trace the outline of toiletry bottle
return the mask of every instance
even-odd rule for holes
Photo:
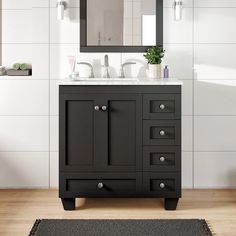
[[[169,69],[167,65],[166,65],[164,69],[164,78],[169,78]]]

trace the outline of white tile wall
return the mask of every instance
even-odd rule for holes
[[[13,116],[18,115],[26,115],[30,116],[35,115],[33,116],[42,115],[49,115],[49,83],[45,80],[25,80],[21,81],[17,80],[0,80],[0,115],[6,116],[13,115]]]
[[[196,80],[194,87],[194,106],[195,112],[194,110],[195,115],[224,115],[222,116],[231,115],[236,115],[236,111],[235,107],[236,101],[236,92],[235,94],[236,86],[236,80]]]
[[[59,161],[58,152],[50,152],[50,188],[58,188],[59,182]]]
[[[0,116],[0,151],[4,152],[31,151],[31,152],[38,151],[44,152],[49,151],[49,120],[47,116]]]
[[[193,153],[191,152],[182,152],[182,186],[185,188],[193,188]]]
[[[33,29],[32,20],[32,11],[30,10],[2,10],[2,43],[32,43],[32,27]]]
[[[194,174],[195,186],[197,188],[210,188],[213,186],[216,188],[236,188],[236,152],[195,152]]]
[[[217,8],[211,7],[213,8],[195,8],[194,13],[195,20],[194,21],[195,26],[194,29],[194,39],[196,43],[236,43],[236,33],[233,29],[236,24],[236,8],[225,7]]]
[[[49,184],[49,152],[0,152],[0,163],[1,161],[0,170],[0,184],[1,188],[48,188]]]
[[[2,0],[2,28],[3,32],[2,45],[2,64],[9,66],[16,62],[33,63],[33,76],[17,78],[11,77],[0,79],[0,158],[1,162],[0,171],[0,187],[4,188],[11,187],[58,187],[58,80],[66,77],[70,72],[67,55],[77,55],[79,61],[85,61],[93,63],[96,77],[102,75],[101,67],[104,63],[104,54],[94,53],[89,54],[79,53],[79,0],[67,0],[68,8],[65,13],[65,21],[58,21],[56,15],[56,0]],[[183,115],[182,126],[183,137],[182,141],[183,145],[182,166],[183,170],[182,181],[184,187],[193,188],[235,187],[235,173],[236,131],[236,111],[235,107],[236,97],[236,64],[235,60],[236,42],[236,34],[234,29],[236,24],[236,0],[183,0],[184,7],[182,21],[174,22],[173,0],[164,0],[164,46],[166,54],[163,64],[169,65],[171,77],[177,77],[183,81],[182,111]],[[111,75],[115,77],[119,75],[121,62],[134,61],[136,65],[128,66],[125,70],[126,77],[146,77],[147,64],[142,53],[110,53]],[[89,72],[85,66],[77,66],[81,76],[88,76]]]
[[[194,64],[195,72],[195,79],[199,80],[214,79],[212,80],[221,79],[236,79],[236,63],[235,58],[236,44],[195,44],[194,49],[195,52],[194,55],[195,66]],[[221,56],[215,56],[219,54]]]
[[[164,43],[192,43],[192,39],[193,33],[192,34],[193,26],[192,21],[193,16],[193,12],[191,8],[184,8],[183,13],[182,15],[183,19],[182,21],[175,21],[174,18],[174,12],[173,8],[164,8],[164,13],[163,11],[164,17]]]
[[[196,116],[194,119],[194,139],[195,151],[226,151],[224,152],[231,151],[236,151],[236,116]]]

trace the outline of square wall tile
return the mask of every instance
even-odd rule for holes
[[[194,71],[195,79],[201,80],[214,79],[214,80],[219,79],[236,79],[236,62],[235,57],[236,45],[232,44],[194,44]]]
[[[33,17],[33,39],[33,43],[49,43],[49,9],[47,8],[34,8],[32,9]]]
[[[49,115],[49,83],[45,80],[0,80],[0,115]]]
[[[2,39],[2,43],[32,43],[32,11],[30,10],[2,10],[2,33],[1,31]],[[23,27],[23,32],[22,30]]]
[[[103,76],[104,56],[107,54],[109,58],[109,63],[110,67],[109,68],[110,76],[113,77],[118,77],[120,69],[121,63],[121,54],[119,53],[80,53],[78,58],[78,62],[88,62],[92,64],[93,66],[95,77],[101,77]],[[78,69],[81,77],[87,77],[89,74],[89,70],[83,66],[79,66],[77,67]]]
[[[236,188],[236,152],[196,152],[194,160],[194,182],[195,188]]]
[[[236,115],[236,111],[235,107],[236,101],[236,80],[198,80],[194,82],[194,106],[195,112],[194,110],[195,115]]]
[[[174,18],[174,9],[172,8],[164,8],[163,13],[163,19],[164,23],[163,32],[164,43],[192,43],[193,41],[193,12],[191,8],[183,8],[182,16],[182,20],[180,21],[175,21]]]
[[[0,170],[0,188],[49,188],[49,156],[48,152],[0,152],[0,163],[1,161]]]
[[[230,151],[236,151],[236,116],[194,116],[194,146],[195,144],[194,151],[200,151],[205,152],[203,151],[215,152],[219,151],[223,152]]]
[[[59,114],[59,89],[58,80],[51,80],[50,83],[50,115],[53,116],[58,116]]]
[[[68,77],[71,72],[68,60],[68,56],[75,55],[75,56],[78,55],[78,44],[51,44],[50,47],[50,78],[53,79],[64,79]],[[91,54],[91,58],[93,55],[94,54]]]
[[[198,0],[194,2],[194,6],[197,7],[219,7],[223,8],[228,7],[236,7],[236,1],[234,0]]]
[[[194,32],[194,42],[197,43],[236,43],[236,31],[232,27],[236,25],[236,8],[229,8],[223,7],[219,8],[194,8],[194,25],[195,23]]]
[[[185,188],[193,188],[193,153],[191,152],[182,152],[182,187]]]
[[[193,117],[191,116],[183,116],[182,119],[182,151],[185,152],[193,151]]]
[[[58,152],[50,152],[50,188],[58,188],[59,184],[59,156]]]
[[[49,120],[47,116],[0,116],[0,152],[16,152],[20,151],[23,152],[27,151],[31,152],[38,151],[42,152],[49,151]]]
[[[192,45],[190,44],[164,44],[165,54],[165,56],[162,64],[165,65],[169,65],[170,73],[170,77],[174,78],[183,79],[192,79],[193,77],[193,60]]]
[[[58,152],[59,150],[59,120],[58,116],[50,116],[50,151],[53,152]]]
[[[65,17],[63,21],[58,20],[57,17],[57,8],[51,8],[50,11],[50,43],[73,43],[78,44],[80,43],[79,34],[79,8],[68,8],[65,12]]]
[[[1,3],[1,9],[31,9],[33,5],[32,4],[32,0],[20,0],[22,1],[16,0],[2,0]]]

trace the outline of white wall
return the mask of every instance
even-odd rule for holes
[[[15,62],[33,62],[33,78],[0,78],[0,187],[4,188],[11,187],[57,187],[58,163],[58,96],[57,81],[66,77],[69,72],[67,56],[73,54],[77,54],[80,61],[88,61],[94,64],[97,77],[101,73],[100,66],[103,62],[104,54],[93,53],[89,54],[79,53],[79,0],[70,0],[67,13],[70,17],[61,22],[56,19],[56,0],[2,0],[2,13],[3,17],[2,26],[2,36],[3,65],[10,65]],[[170,65],[170,73],[172,77],[177,77],[184,82],[183,90],[183,187],[207,188],[230,187],[236,187],[236,62],[235,58],[236,46],[236,34],[234,29],[236,25],[236,0],[183,0],[185,7],[183,13],[183,20],[177,23],[173,19],[172,0],[164,0],[164,45],[166,52],[165,64]],[[145,74],[145,61],[141,53],[131,54],[114,53],[109,55],[112,75],[117,76],[121,63],[130,60],[136,61],[137,65],[126,69],[127,76],[141,76]],[[88,72],[81,66],[81,75],[85,76]]]

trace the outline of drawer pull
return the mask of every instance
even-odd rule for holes
[[[164,183],[160,183],[160,188],[163,189],[165,188],[165,184]]]
[[[98,188],[101,189],[104,187],[103,183],[98,183]]]
[[[160,161],[162,162],[166,162],[164,161],[166,160],[164,156],[162,156],[161,158],[160,156]]]
[[[161,136],[165,136],[165,134],[166,134],[164,130],[162,130],[159,132]]]
[[[107,106],[104,105],[101,107],[102,111],[107,111]]]
[[[161,110],[164,110],[166,108],[164,104],[162,104],[159,106]]]
[[[98,105],[97,104],[94,108],[95,111],[99,111],[100,109]]]

